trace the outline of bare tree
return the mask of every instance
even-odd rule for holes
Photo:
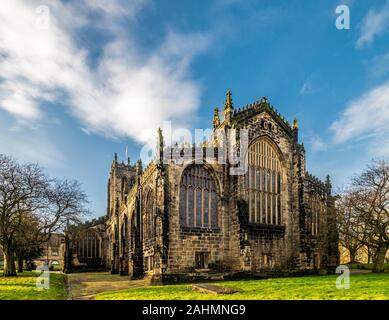
[[[76,224],[81,222],[82,218],[90,214],[87,206],[88,202],[86,193],[81,188],[79,181],[60,180],[56,179],[51,182],[49,187],[46,191],[45,198],[46,204],[42,210],[39,210],[39,218],[41,227],[39,232],[47,237],[53,232],[61,231],[69,224]]]
[[[356,256],[358,252],[364,245],[360,240],[360,235],[363,230],[363,226],[360,218],[356,215],[350,202],[349,196],[346,192],[338,196],[336,203],[336,215],[337,225],[339,237],[339,243],[345,248],[349,251],[350,263],[356,263]]]
[[[354,221],[358,221],[357,225],[356,234],[358,241],[365,245],[370,249],[375,252],[373,259],[373,272],[384,272],[384,263],[386,254],[389,248],[389,160],[385,160],[375,161],[363,172],[358,176],[353,179],[352,188],[348,194],[348,200]]]
[[[0,244],[2,245],[5,260],[4,267],[4,276],[15,276],[16,272],[15,268],[14,239],[15,235],[18,231],[23,221],[23,215],[39,210],[42,206],[41,200],[49,184],[47,177],[43,173],[40,167],[33,164],[29,164],[22,166],[17,163],[12,159],[6,156],[0,155]]]
[[[39,233],[39,222],[36,216],[32,214],[25,214],[19,227],[17,231],[14,235],[13,247],[13,251],[15,252],[18,268],[18,272],[23,272],[24,268],[24,261],[29,262],[30,266],[32,261],[40,256],[43,252],[43,247],[40,242],[41,235]]]
[[[88,202],[86,194],[82,191],[79,183],[75,181],[51,179],[46,176],[37,164],[27,164],[21,165],[12,159],[0,154],[0,244],[3,248],[5,260],[4,276],[16,276],[15,261],[15,254],[21,247],[26,220],[31,219],[37,224],[29,227],[29,248],[40,245],[50,239],[51,233],[63,229],[66,223],[78,222],[85,215],[89,213],[86,207]]]

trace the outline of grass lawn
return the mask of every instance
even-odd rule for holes
[[[36,276],[35,271],[19,273],[17,277],[3,277],[2,271],[0,271],[0,300],[59,300],[67,298],[66,283],[66,275],[59,273],[50,272],[50,289],[40,289],[36,287]]]
[[[389,299],[389,273],[381,274],[363,273],[365,274],[351,274],[350,279],[350,289],[338,290],[334,284],[338,275],[314,276],[291,278],[284,278],[261,280],[229,281],[216,283],[214,284],[237,289],[239,292],[228,295],[215,295],[196,292],[192,290],[189,284],[176,285],[158,286],[130,289],[100,293],[94,297],[99,300],[119,300],[123,299],[138,300],[172,300],[225,299],[272,300],[313,300],[346,299],[350,300],[359,299]]]

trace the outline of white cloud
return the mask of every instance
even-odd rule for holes
[[[312,93],[313,90],[312,83],[310,80],[306,80],[303,84],[299,92],[300,95],[304,95],[307,94]]]
[[[146,0],[85,0],[88,6],[94,9],[100,10],[113,15],[135,15],[145,4]]]
[[[382,33],[386,30],[389,23],[389,1],[387,1],[384,6],[381,10],[370,10],[364,18],[361,25],[360,30],[360,35],[356,43],[356,48],[361,48],[373,42],[374,38]]]
[[[333,123],[330,128],[334,135],[334,143],[342,143],[352,139],[362,139],[383,134],[389,132],[389,83],[384,84],[371,90],[357,99],[349,103],[344,112],[341,114],[340,118]]]
[[[200,85],[190,77],[189,65],[195,56],[207,48],[210,38],[202,34],[182,34],[170,31],[157,49],[151,52],[146,52],[138,46],[128,28],[117,23],[117,15],[133,15],[148,1],[143,0],[131,1],[123,1],[87,0],[83,2],[74,1],[63,3],[57,0],[51,1],[28,1],[10,0],[0,2],[0,107],[19,119],[27,121],[36,121],[44,117],[43,102],[49,102],[66,106],[71,114],[78,118],[85,132],[114,136],[130,137],[140,142],[145,142],[155,135],[155,130],[164,120],[171,119],[176,121],[176,125],[184,125],[190,123],[200,103]],[[89,17],[90,8],[105,15],[103,22],[120,31],[112,35],[112,40],[101,48],[103,53],[95,68],[88,65],[89,52],[78,44],[77,39],[81,27],[88,25],[93,27],[95,21]],[[50,28],[42,30],[36,27],[37,14],[35,8],[43,3],[50,7]]]
[[[326,150],[328,146],[327,145],[319,136],[315,135],[312,135],[310,139],[310,145],[313,151],[322,151]]]

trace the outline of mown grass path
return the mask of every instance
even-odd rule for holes
[[[107,272],[90,272],[88,273],[78,273],[68,274],[68,290],[69,292],[68,299],[77,300],[89,300],[94,299],[96,294],[104,292],[108,293],[112,291],[123,289],[134,288],[138,288],[147,285],[147,280],[129,280],[129,277],[125,276],[116,275],[112,275]]]

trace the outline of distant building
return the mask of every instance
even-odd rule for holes
[[[49,267],[52,266],[56,268],[62,268],[64,263],[64,256],[65,248],[64,235],[60,233],[53,233],[50,238],[50,240],[42,244],[42,255],[34,260],[35,265],[38,267],[45,265]],[[0,266],[4,266],[4,258],[2,249],[0,246]]]
[[[65,241],[64,235],[61,233],[53,233],[48,241],[42,245],[43,251],[42,255],[38,258],[33,261],[38,266],[44,266],[42,265],[52,266],[56,268],[62,268],[64,263]]]
[[[370,252],[366,246],[362,246],[357,252],[355,256],[355,261],[359,263],[371,263],[373,262],[372,257],[372,255],[368,253]],[[344,247],[340,245],[339,244],[340,259],[340,263],[342,264],[346,264],[350,262],[350,254],[348,250]],[[386,254],[385,260],[385,264],[389,262],[389,249]]]

